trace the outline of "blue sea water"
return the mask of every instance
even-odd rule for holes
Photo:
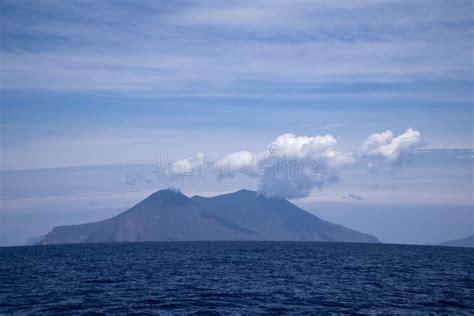
[[[299,242],[158,242],[154,243],[134,243],[20,247],[0,248],[0,313],[60,314],[97,313],[296,313],[449,313],[474,314],[474,249],[402,245]]]

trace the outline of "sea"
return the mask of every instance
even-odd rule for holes
[[[283,313],[330,314],[474,314],[474,249],[429,246],[347,243],[299,242],[145,242],[141,243],[122,243],[8,247],[0,248],[0,314],[206,314],[279,314]]]

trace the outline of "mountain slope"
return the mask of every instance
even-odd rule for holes
[[[56,227],[44,237],[40,244],[88,243],[107,242],[161,241],[182,240],[241,240],[256,239],[251,232],[205,210],[185,195],[169,190],[162,190],[153,194],[132,208],[110,219],[98,222],[85,224]]]
[[[163,241],[224,240],[269,240],[314,241],[371,242],[379,242],[376,238],[323,220],[303,210],[283,199],[265,197],[254,192],[246,190],[210,198],[196,196],[191,199],[180,193],[169,190],[163,190],[155,193],[128,210],[112,218],[98,222],[85,224],[56,227],[39,242],[39,244],[57,244],[113,242]]]
[[[204,208],[215,214],[251,231],[257,236],[264,240],[321,241],[364,242],[379,242],[375,237],[352,230],[323,220],[303,210],[284,199],[267,197],[260,195],[256,192],[247,190],[242,190],[237,192],[218,196],[210,198],[195,196],[192,199]]]
[[[467,237],[462,239],[448,241],[438,244],[440,246],[462,247],[469,247],[474,248],[474,235],[471,235]]]
[[[46,235],[41,235],[39,236],[33,237],[28,239],[25,243],[24,245],[27,246],[35,245],[39,243]]]

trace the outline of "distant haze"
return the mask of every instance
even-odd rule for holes
[[[267,196],[287,198],[321,218],[378,236],[383,242],[431,244],[474,234],[474,142],[473,138],[474,34],[473,0],[396,1],[231,1],[20,1],[0,0],[0,62],[0,245],[20,245],[30,238],[50,232],[53,227],[107,219],[124,211],[153,192],[165,188],[176,188],[188,195],[214,196],[247,188]]]

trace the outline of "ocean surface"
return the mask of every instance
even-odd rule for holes
[[[303,242],[158,242],[154,243],[137,243],[18,247],[0,248],[0,313],[62,314],[72,313],[299,313],[436,313],[474,314],[474,249],[425,246]]]

